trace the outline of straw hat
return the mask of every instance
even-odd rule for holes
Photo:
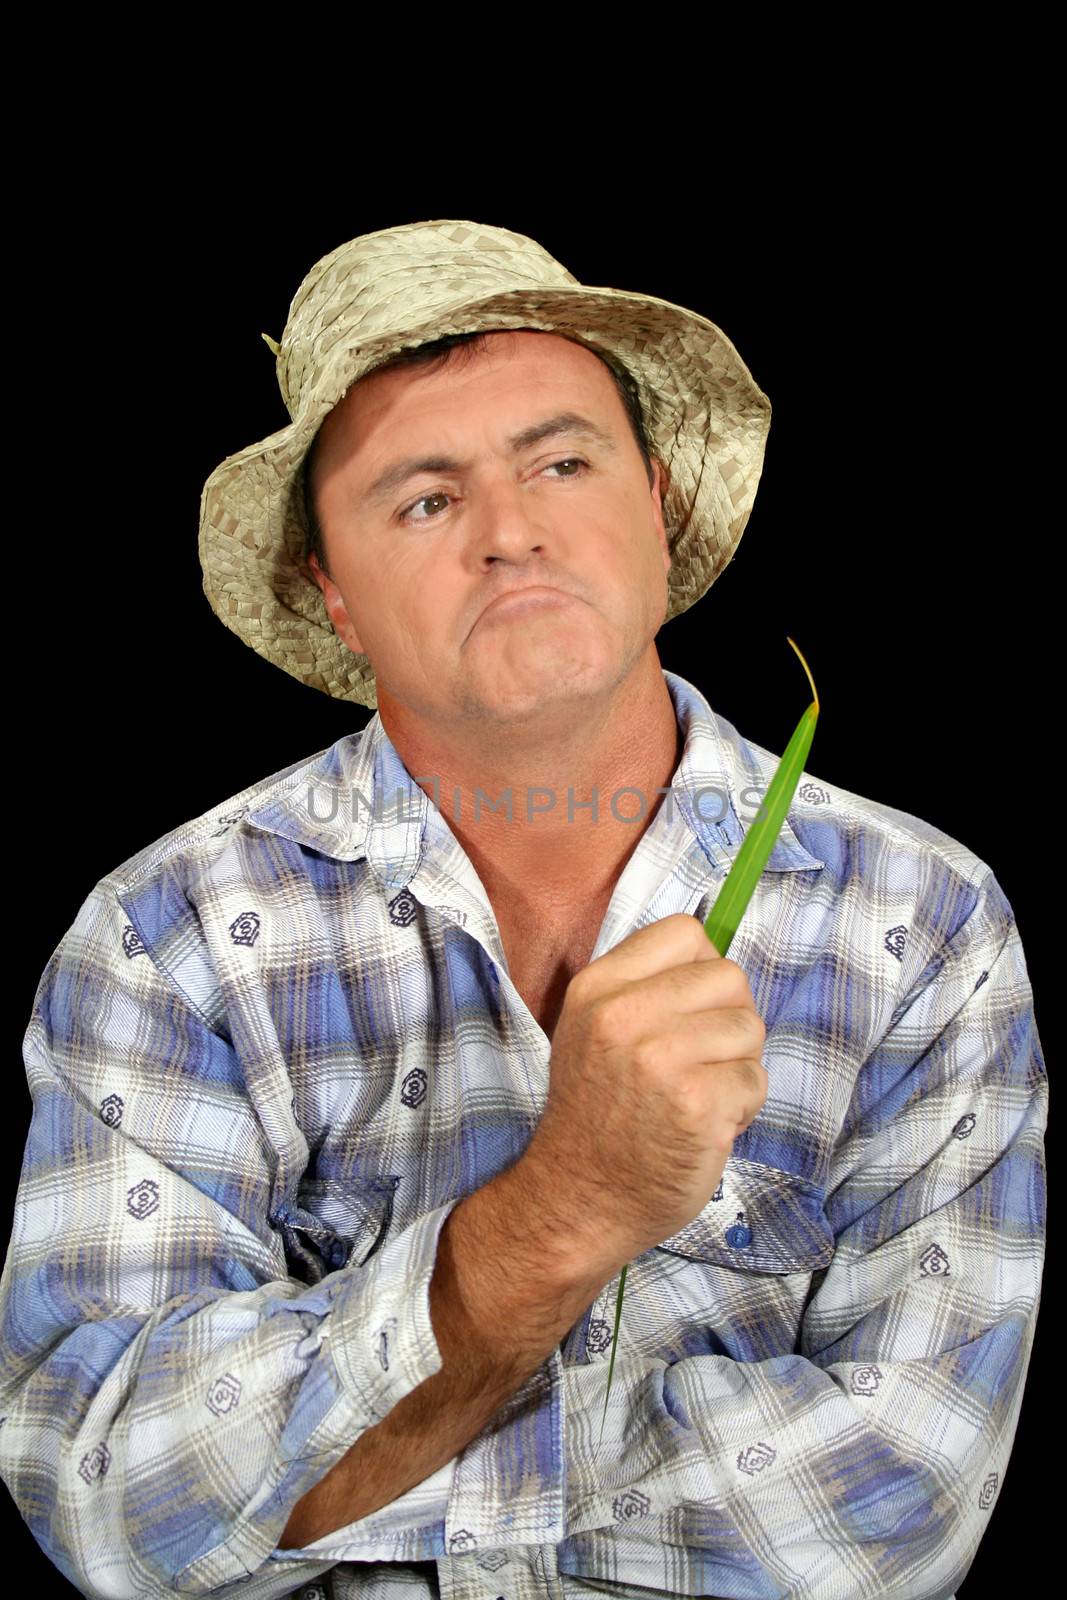
[[[667,621],[701,598],[732,557],[751,513],[763,460],[772,407],[724,332],[701,315],[650,295],[582,284],[537,242],[506,228],[448,219],[410,223],[359,236],[331,251],[313,266],[295,292],[280,343],[262,335],[276,356],[277,377],[291,424],[224,459],[208,478],[201,494],[199,544],[204,591],[216,615],[256,652],[314,689],[370,707],[377,705],[374,671],[366,654],[355,654],[334,634],[319,587],[305,570],[307,531],[303,500],[303,460],[325,416],[363,375],[400,350],[453,333],[523,327],[576,335],[622,361],[638,382],[651,452],[662,457],[671,479],[662,507],[672,560]]]

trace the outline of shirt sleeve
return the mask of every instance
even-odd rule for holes
[[[267,1214],[276,1160],[224,1025],[213,1027],[141,943],[114,885],[104,880],[90,894],[41,976],[24,1042],[32,1109],[0,1291],[0,1475],[43,1552],[66,1577],[89,1597],[232,1592],[247,1600],[284,1596],[337,1563],[326,1539],[305,1555],[275,1548],[294,1506],[372,1425],[443,1365],[428,1306],[439,1231],[458,1200],[440,1206],[363,1256],[309,1284],[289,1275],[284,1243]],[[433,1558],[441,1530],[422,1516],[413,1490],[406,1529],[393,1502],[386,1559]],[[358,1548],[362,1522],[349,1524],[346,1547]]]
[[[939,970],[907,996],[864,1067],[835,1152],[827,1211],[837,1245],[830,1265],[814,1276],[794,1353],[748,1363],[706,1354],[665,1363],[618,1352],[600,1453],[596,1449],[605,1397],[606,1362],[564,1368],[567,1436],[567,1570],[581,1572],[589,1550],[619,1579],[653,1585],[665,1571],[664,1552],[678,1546],[712,1593],[788,1594],[798,1600],[909,1600],[950,1595],[970,1569],[1012,1449],[1039,1307],[1045,1236],[1047,1081],[1020,936],[1004,891],[989,873],[964,924],[948,942]]]

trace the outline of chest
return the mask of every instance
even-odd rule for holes
[[[602,925],[603,911],[599,910],[575,924],[548,930],[542,925],[520,924],[513,919],[497,917],[511,979],[520,995],[548,1038],[552,1039],[571,979],[588,964]]]

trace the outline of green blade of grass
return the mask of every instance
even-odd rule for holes
[[[607,1408],[607,1402],[610,1390],[614,1366],[619,1325],[621,1320],[621,1312],[626,1278],[628,1267],[624,1265],[621,1271],[616,1301],[614,1337],[613,1339],[609,1367],[609,1373],[604,1413],[602,1417],[600,1438],[598,1442],[597,1451],[599,1451]]]
[[[705,931],[720,957],[724,957],[760,878],[791,804],[809,753],[820,708],[816,688],[806,661],[793,640],[789,642],[801,661],[812,689],[813,703],[804,712],[780,761],[756,819],[746,833],[736,858],[704,924]],[[627,1267],[623,1266],[620,1276],[608,1379],[598,1450],[602,1439],[613,1373]]]

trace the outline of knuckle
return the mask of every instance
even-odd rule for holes
[[[644,1037],[634,1047],[631,1054],[631,1060],[639,1071],[648,1074],[656,1070],[662,1061],[663,1053],[660,1041],[653,1037]]]
[[[676,918],[686,924],[686,942],[692,946],[692,959],[705,960],[710,956],[721,960],[720,953],[708,934],[703,922],[690,914],[675,914]]]
[[[734,1033],[747,1044],[756,1039],[762,1040],[762,1023],[755,1012],[743,1007],[732,1007],[723,1014],[729,1019],[729,1023]]]
[[[734,992],[743,997],[740,1003],[754,1006],[754,1000],[748,978],[743,968],[727,956],[724,960],[724,969],[728,971],[733,981]]]
[[[612,1045],[618,1042],[622,1036],[624,1024],[625,1002],[621,994],[614,993],[600,996],[593,1000],[588,1009],[588,1026],[593,1039],[603,1045]]]
[[[591,985],[596,980],[589,977],[590,964],[578,970],[570,979],[567,988],[568,995],[572,995],[575,1001],[584,1003]]]
[[[733,1063],[738,1083],[747,1100],[747,1104],[738,1124],[739,1129],[747,1129],[759,1114],[765,1104],[768,1079],[760,1062],[752,1059],[744,1059]]]
[[[761,1105],[765,1101],[769,1085],[769,1077],[761,1061],[757,1059],[749,1059],[745,1064],[748,1069],[748,1076],[751,1088],[758,1097]]]

